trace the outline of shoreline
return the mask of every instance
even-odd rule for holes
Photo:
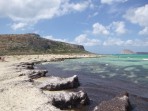
[[[30,71],[30,70],[23,68],[19,68],[18,65],[19,64],[23,62],[25,63],[28,62],[38,63],[54,61],[66,59],[77,58],[96,57],[98,57],[98,55],[86,54],[81,55],[77,54],[73,55],[54,55],[48,54],[50,55],[22,55],[16,56],[18,55],[10,56],[2,56],[4,57],[3,61],[0,61],[0,68],[1,66],[0,75],[0,101],[0,107],[2,111],[13,111],[11,110],[20,111],[60,111],[60,109],[58,109],[52,105],[51,105],[49,97],[40,89],[36,87],[26,75],[31,72]]]

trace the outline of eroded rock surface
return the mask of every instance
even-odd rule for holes
[[[38,82],[39,78],[42,79],[41,77],[45,77],[48,71],[44,70],[40,70],[34,69],[34,62],[21,62],[23,63],[15,64],[15,65],[18,72],[20,72],[20,75],[19,73],[18,78],[26,78],[21,82],[24,84],[26,83],[31,84],[31,87],[36,89],[37,91],[41,91],[41,94],[43,91],[43,94],[47,100],[40,106],[42,107],[37,108],[36,111],[45,110],[44,105],[45,107],[49,106],[48,109],[50,111],[50,110],[55,111],[59,111],[63,109],[65,110],[80,107],[86,105],[87,105],[91,102],[90,101],[86,93],[82,91],[76,92],[71,92],[65,91],[63,90],[70,89],[71,89],[79,87],[80,85],[77,74],[71,77],[66,78],[54,77],[52,76],[48,77],[47,81]],[[48,96],[44,95],[44,91],[46,91],[49,93]],[[4,92],[6,90],[2,88],[1,87],[0,92]],[[34,85],[35,85],[39,86],[35,88]],[[15,85],[17,85],[16,82]],[[18,84],[20,84],[19,82]],[[23,102],[22,104],[24,104]]]
[[[45,90],[54,91],[68,89],[76,88],[80,86],[79,79],[78,81],[78,77],[79,76],[75,75],[74,76],[67,78],[52,77],[51,77],[45,82],[39,86],[39,88]]]
[[[52,105],[53,105],[58,108],[63,109],[67,109],[76,108],[83,105],[89,105],[90,101],[87,95],[88,94],[82,91],[78,91],[80,92],[68,92],[58,93],[53,96]]]
[[[130,111],[131,108],[129,100],[128,93],[123,93],[125,94],[121,94],[114,98],[110,100],[101,102],[97,107],[95,107],[94,111]]]

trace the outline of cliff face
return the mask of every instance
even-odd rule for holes
[[[83,46],[79,45],[72,44],[61,42],[51,40],[39,37],[41,36],[37,34],[6,34],[4,35],[0,35],[0,55],[19,54],[34,54],[51,53],[77,53],[86,52]]]

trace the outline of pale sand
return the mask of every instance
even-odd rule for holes
[[[60,110],[56,108],[49,103],[50,102],[50,98],[42,91],[34,86],[30,81],[29,83],[29,78],[26,76],[20,76],[18,75],[28,73],[29,70],[23,69],[17,69],[15,65],[21,62],[38,61],[49,61],[55,58],[70,58],[89,57],[94,57],[97,55],[88,55],[84,54],[86,55],[30,55],[12,56],[5,56],[4,59],[6,61],[1,61],[0,59],[0,111],[60,111]]]

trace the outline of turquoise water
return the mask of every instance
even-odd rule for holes
[[[76,59],[66,60],[63,62],[50,63],[57,65],[55,66],[61,68],[64,70],[78,71],[82,71],[85,73],[96,74],[100,76],[102,78],[109,78],[123,80],[130,81],[137,84],[147,84],[148,82],[148,55],[112,55],[108,56],[99,58],[90,58]]]
[[[88,95],[91,100],[91,105],[84,109],[79,109],[76,111],[92,111],[94,107],[104,100],[108,100],[114,97],[118,94],[122,92],[126,91],[129,93],[130,97],[130,101],[133,107],[133,111],[147,111],[148,107],[148,55],[108,55],[108,56],[97,58],[92,58],[72,59],[68,59],[61,62],[50,62],[49,64],[39,65],[39,67],[48,70],[48,75],[63,77],[69,77],[74,75],[78,75],[81,85],[78,89],[79,90],[84,90]]]

